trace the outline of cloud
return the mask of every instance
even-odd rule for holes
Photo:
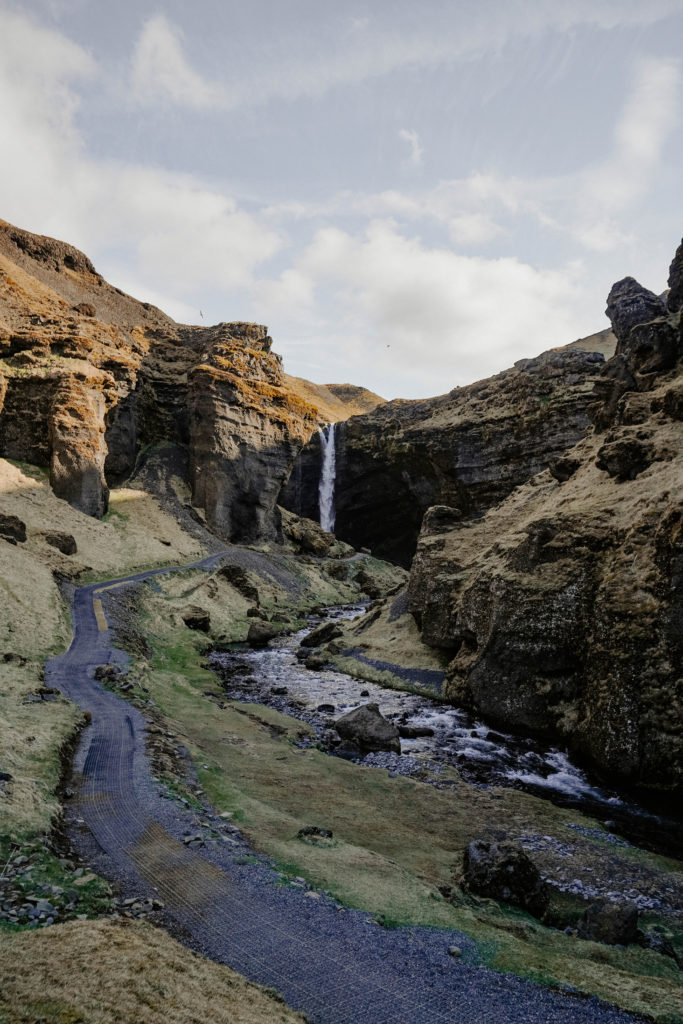
[[[595,213],[600,212],[604,216],[621,212],[633,203],[647,190],[652,175],[660,161],[664,145],[679,120],[680,63],[677,59],[649,57],[641,60],[636,67],[633,87],[614,130],[614,153],[608,160],[587,172],[584,177],[581,200],[587,209],[586,219],[593,223]]]
[[[486,259],[462,255],[447,249],[425,247],[419,240],[404,236],[392,222],[376,221],[363,234],[355,236],[335,228],[319,230],[298,266],[317,285],[331,289],[335,308],[334,324],[344,332],[346,358],[368,368],[385,358],[387,345],[391,350],[392,372],[416,389],[446,389],[497,370],[525,354],[534,353],[576,337],[578,326],[571,309],[578,290],[577,269],[569,266],[561,271],[539,270],[516,259]]]
[[[176,304],[210,288],[226,291],[250,287],[256,268],[273,256],[283,246],[282,234],[257,215],[246,212],[230,196],[191,176],[110,160],[94,160],[87,155],[74,118],[79,106],[73,83],[97,81],[98,69],[86,52],[57,33],[43,29],[29,19],[0,10],[0,145],[3,155],[0,165],[0,192],[4,199],[3,215],[23,227],[65,239],[88,251],[105,272],[126,266],[126,286],[137,280],[141,298],[146,290],[166,294],[173,290]]]
[[[458,16],[454,16],[452,4],[431,4],[428,17],[415,18],[415,4],[406,0],[378,6],[371,18],[344,13],[344,2],[331,9],[327,4],[305,8],[305,31],[285,4],[281,11],[268,0],[253,0],[255,31],[243,37],[244,45],[232,48],[229,33],[225,45],[224,81],[210,81],[193,68],[183,51],[181,30],[161,13],[146,21],[133,52],[131,85],[134,98],[140,103],[174,103],[197,110],[228,110],[279,101],[318,98],[338,87],[350,87],[406,69],[433,67],[487,54],[498,54],[513,40],[534,40],[549,32],[565,33],[581,26],[602,30],[649,25],[680,9],[680,0],[599,0],[566,0],[562,3],[534,0],[481,0],[477,5],[465,4]],[[264,40],[262,25],[267,18],[269,29],[268,39]]]
[[[410,150],[409,160],[412,165],[418,167],[422,164],[423,155],[424,151],[418,134],[415,130],[401,129],[398,131],[399,138],[408,143]]]
[[[191,67],[183,52],[180,32],[163,14],[157,14],[146,22],[137,41],[132,57],[131,72],[132,97],[141,104],[150,104],[158,102],[169,102],[196,110],[206,110],[228,106],[227,94],[220,84],[207,81]]]

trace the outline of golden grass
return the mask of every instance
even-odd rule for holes
[[[227,967],[213,963],[188,951],[164,932],[145,923],[122,920],[75,921],[38,931],[9,934],[0,932],[0,1020],[5,1024],[205,1024],[299,1024],[306,1019],[285,1006],[274,994],[251,983]]]

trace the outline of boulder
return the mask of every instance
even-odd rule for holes
[[[74,537],[67,533],[55,531],[44,533],[44,538],[47,544],[57,549],[62,553],[66,555],[73,555],[77,553],[77,545]]]
[[[365,752],[378,751],[390,751],[400,754],[400,742],[398,728],[382,716],[376,703],[368,703],[353,710],[336,720],[335,727],[341,737]]]
[[[333,621],[323,623],[314,629],[302,639],[300,647],[316,647],[321,646],[343,635],[339,625]]]
[[[247,636],[247,643],[251,646],[255,648],[265,647],[269,642],[280,634],[279,628],[268,622],[257,620],[250,624]]]
[[[465,850],[463,862],[465,886],[474,893],[518,906],[537,917],[541,917],[548,905],[548,894],[537,867],[518,843],[512,842],[493,843],[485,840],[474,840]]]
[[[678,347],[675,332],[667,320],[667,307],[661,298],[642,286],[634,278],[628,277],[614,284],[608,296],[606,313],[610,320],[617,340],[616,356],[623,356],[629,372],[643,375],[671,368],[676,362]]]
[[[183,611],[182,616],[183,622],[188,628],[206,633],[210,631],[211,622],[210,613],[197,606],[191,606]]]
[[[584,913],[578,926],[578,934],[581,938],[613,945],[627,945],[636,941],[638,934],[638,912],[636,906],[599,901],[590,905]]]
[[[24,543],[27,538],[25,523],[15,515],[5,514],[0,513],[0,538],[14,544],[18,542]]]

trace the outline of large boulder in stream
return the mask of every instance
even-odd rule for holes
[[[321,646],[343,635],[342,631],[337,622],[332,621],[321,624],[315,628],[302,639],[300,647],[316,647]]]
[[[368,703],[352,710],[337,720],[334,727],[342,738],[356,746],[363,752],[388,751],[400,754],[400,739],[397,727],[382,716],[376,703]]]

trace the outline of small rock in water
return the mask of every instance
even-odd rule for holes
[[[462,951],[460,947],[453,945],[449,947],[448,952],[449,956],[456,958],[460,958],[462,955]]]

